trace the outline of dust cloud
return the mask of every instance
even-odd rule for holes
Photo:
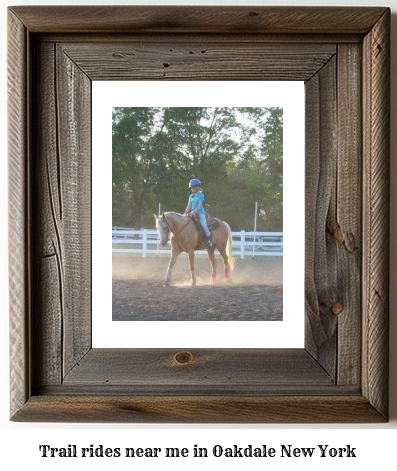
[[[235,268],[232,275],[232,283],[226,283],[223,276],[223,261],[218,259],[216,284],[210,284],[211,267],[207,256],[195,256],[195,271],[197,279],[197,287],[190,287],[190,270],[187,256],[183,254],[179,257],[174,267],[172,277],[172,286],[168,288],[162,287],[170,256],[163,255],[146,257],[127,254],[113,254],[113,266],[112,270],[113,284],[113,320],[118,321],[167,320],[171,321],[184,320],[192,321],[209,320],[234,321],[239,320],[266,321],[281,321],[283,309],[282,298],[283,268],[282,257],[267,257],[251,259],[237,259]]]

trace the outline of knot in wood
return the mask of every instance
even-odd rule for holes
[[[344,308],[342,303],[340,302],[335,302],[331,308],[332,313],[337,316],[341,314]]]
[[[338,225],[335,230],[333,234],[334,239],[336,239],[341,245],[344,241],[345,237],[341,227]]]
[[[188,364],[192,362],[194,358],[192,354],[188,351],[183,351],[175,354],[174,359],[178,364]]]

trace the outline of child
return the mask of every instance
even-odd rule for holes
[[[196,179],[192,179],[189,183],[189,187],[193,193],[189,197],[188,204],[184,213],[190,215],[188,216],[193,216],[197,215],[199,219],[201,225],[203,229],[208,240],[208,245],[212,247],[211,237],[211,233],[208,227],[206,219],[205,210],[203,204],[205,199],[204,194],[202,191],[201,184],[200,180]]]

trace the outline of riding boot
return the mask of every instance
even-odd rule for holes
[[[209,247],[213,247],[213,244],[211,240],[211,235],[207,237],[207,244]]]

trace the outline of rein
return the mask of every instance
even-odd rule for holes
[[[180,230],[176,232],[174,231],[164,215],[164,219],[169,229],[174,235],[174,237],[175,237],[183,231],[192,220],[192,218],[190,217],[188,217],[188,221],[186,223]]]

